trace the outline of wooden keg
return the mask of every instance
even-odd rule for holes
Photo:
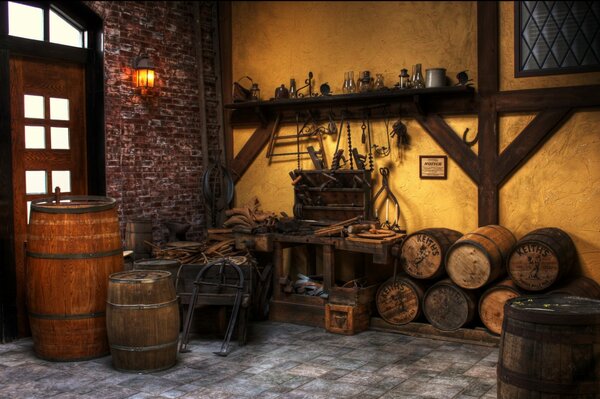
[[[443,228],[431,228],[420,230],[411,234],[403,241],[401,249],[401,263],[404,270],[407,274],[415,278],[422,279],[431,279],[440,277],[445,274],[444,262],[447,251],[453,243],[459,239],[463,234],[454,230]]]
[[[151,247],[144,241],[153,242],[152,225],[152,221],[148,219],[133,219],[126,222],[125,239],[125,244],[126,248],[133,251],[134,260],[147,258],[151,256]]]
[[[174,286],[172,285],[170,273],[165,271],[135,270],[112,274],[109,279],[108,288],[108,297],[106,306],[108,339],[114,367],[119,370],[138,372],[151,372],[169,368],[176,363],[180,319],[177,299]]]
[[[498,225],[490,225],[481,227],[470,233],[466,234],[454,243],[448,251],[446,258],[446,270],[452,281],[462,288],[475,289],[483,287],[505,274],[505,263],[509,253],[516,241],[514,235],[507,229]]]
[[[27,304],[35,354],[45,360],[64,361],[81,360],[103,356],[109,353],[106,330],[105,309],[108,276],[123,269],[123,253],[118,219],[114,199],[103,197],[81,196],[67,196],[57,203],[50,199],[34,200],[31,205],[30,222],[28,228],[27,259]]]
[[[431,286],[426,292],[423,299],[423,311],[425,316],[432,326],[440,330],[447,331],[452,331],[456,330],[472,321],[476,312],[477,300],[474,292],[465,290],[455,284],[449,279],[444,279]]]
[[[569,274],[573,267],[577,257],[575,246],[568,234],[557,228],[542,228],[530,232],[519,240],[510,254],[507,267],[510,276],[518,286],[526,290],[539,291],[549,288]]]
[[[509,300],[521,296],[522,294],[521,290],[517,287],[511,279],[506,279],[486,290],[480,297],[478,307],[480,319],[483,323],[492,333],[500,335],[502,330],[502,325],[504,317],[504,305]]]
[[[580,276],[573,279],[553,290],[549,292],[549,294],[556,295],[565,295],[583,297],[595,299],[600,299],[600,285],[595,281],[589,278],[582,276]]]
[[[600,301],[586,298],[550,295],[546,296],[516,298],[508,301],[505,306],[505,316],[500,345],[497,372],[498,380],[497,397],[501,399],[539,399],[544,398],[579,399],[600,397],[600,363],[597,358],[600,345]]]
[[[400,325],[409,323],[417,319],[422,314],[422,300],[426,288],[423,282],[409,278],[408,276],[396,276],[381,284],[377,292],[376,299],[376,306],[380,316],[386,321],[391,324]]]
[[[166,271],[171,273],[171,279],[173,283],[174,288],[176,287],[177,277],[181,266],[181,262],[175,259],[151,259],[142,259],[134,261],[133,268],[135,270],[159,270]]]

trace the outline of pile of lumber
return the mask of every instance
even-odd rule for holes
[[[211,259],[216,258],[239,255],[240,251],[235,250],[235,239],[227,239],[225,240],[198,242],[185,242],[186,246],[177,246],[166,244],[163,248],[149,243],[152,247],[152,256],[159,259],[174,259],[178,260],[183,264],[207,264]]]

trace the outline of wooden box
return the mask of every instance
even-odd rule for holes
[[[299,219],[327,221],[332,222],[341,221],[360,216],[367,221],[371,216],[371,172],[367,170],[354,170],[340,169],[338,170],[309,170],[297,171],[302,178],[300,183],[294,186],[294,216]],[[326,177],[324,173],[336,180],[333,181]]]
[[[364,287],[352,287],[348,288],[340,287],[332,287],[329,293],[329,303],[334,304],[351,306],[364,305],[370,306],[374,301],[378,286],[377,284]]]
[[[338,305],[329,303],[325,307],[325,327],[327,331],[334,333],[349,335],[353,335],[364,330],[368,329],[370,318],[370,307],[363,305],[354,306]]]

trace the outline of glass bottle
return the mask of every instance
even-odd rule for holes
[[[344,75],[344,79],[342,87],[342,93],[347,94],[348,92],[348,86],[349,76],[349,72],[345,72]]]
[[[257,83],[253,83],[250,90],[251,94],[251,99],[254,100],[260,100],[260,90]]]
[[[290,81],[289,98],[296,98],[297,96],[296,82],[294,78],[291,78]]]
[[[385,88],[383,75],[378,73],[377,75],[376,73],[375,87],[374,85],[375,90],[380,90]]]
[[[400,86],[399,84],[400,89],[407,89],[411,87],[410,82],[410,77],[408,73],[407,69],[401,69],[401,74],[399,75],[400,79]]]
[[[423,76],[421,70],[421,64],[415,64],[413,68],[412,84],[412,88],[418,89],[425,88],[425,84]]]
[[[349,71],[351,72],[348,72],[348,78],[349,78],[347,87],[348,93],[355,93],[357,89],[356,83],[355,83],[354,79],[354,75],[353,71]]]

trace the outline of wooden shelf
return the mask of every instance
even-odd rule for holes
[[[299,112],[310,113],[316,118],[320,118],[320,111],[339,113],[345,111],[347,119],[359,119],[363,117],[364,109],[369,109],[373,118],[384,118],[386,111],[389,115],[406,114],[425,114],[429,112],[448,114],[463,114],[476,113],[477,107],[477,100],[475,96],[475,90],[469,86],[445,86],[447,87],[416,89],[388,89],[363,93],[357,93],[285,99],[273,99],[265,101],[251,101],[226,104],[224,108],[232,110],[230,117],[232,125],[258,122],[265,124],[280,113],[282,123],[295,121],[295,114]]]

